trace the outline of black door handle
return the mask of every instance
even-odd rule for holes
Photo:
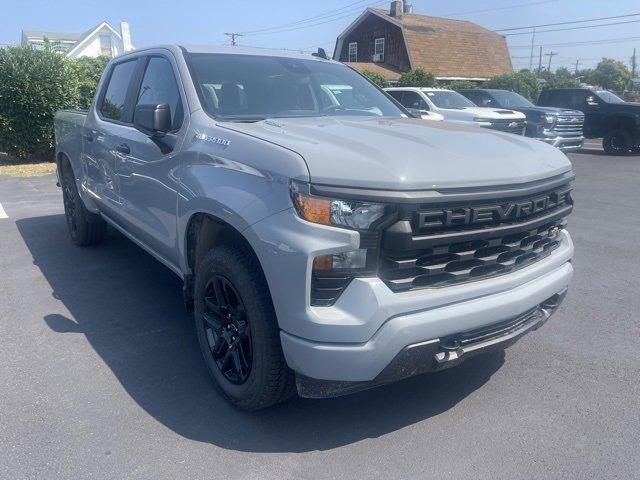
[[[130,154],[130,147],[125,143],[124,143],[115,147],[116,150],[121,153],[126,155]]]
[[[88,142],[92,142],[93,140],[93,136],[90,134],[83,134],[82,136],[83,140],[87,141]]]

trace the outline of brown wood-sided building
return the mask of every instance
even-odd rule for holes
[[[398,79],[401,73],[420,67],[434,73],[438,79],[447,80],[461,79],[484,80],[494,76],[514,72],[505,38],[497,33],[467,21],[413,14],[411,6],[402,1],[393,1],[389,10],[368,8],[343,32],[338,36],[333,58],[348,64],[361,71],[367,70],[382,74],[388,80],[393,81]]]

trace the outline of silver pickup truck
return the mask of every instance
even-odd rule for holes
[[[89,112],[61,111],[55,117],[58,173],[70,237],[78,246],[99,243],[110,224],[182,278],[185,307],[194,311],[195,325],[204,359],[214,381],[226,398],[243,409],[261,409],[298,393],[309,398],[333,396],[456,365],[474,354],[510,345],[522,335],[541,326],[560,305],[572,276],[573,244],[564,224],[571,209],[572,167],[565,154],[539,141],[491,130],[414,119],[397,102],[348,66],[319,57],[239,48],[161,46],[119,56],[108,64]],[[340,85],[349,95],[334,94],[329,85]]]

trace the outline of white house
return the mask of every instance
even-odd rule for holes
[[[129,24],[124,21],[120,23],[120,31],[118,31],[107,22],[103,21],[82,34],[26,30],[22,31],[21,45],[31,45],[41,49],[48,40],[54,50],[59,52],[72,59],[86,56],[93,57],[104,55],[111,57],[133,50],[131,39]]]

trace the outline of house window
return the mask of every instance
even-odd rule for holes
[[[385,37],[383,37],[375,39],[374,52],[374,61],[377,62],[384,62]]]
[[[349,62],[357,62],[357,42],[352,42],[350,43],[349,44],[349,50],[348,52]]]
[[[107,35],[102,35],[99,37],[100,45],[100,53],[101,55],[112,56],[112,40],[111,36]]]

